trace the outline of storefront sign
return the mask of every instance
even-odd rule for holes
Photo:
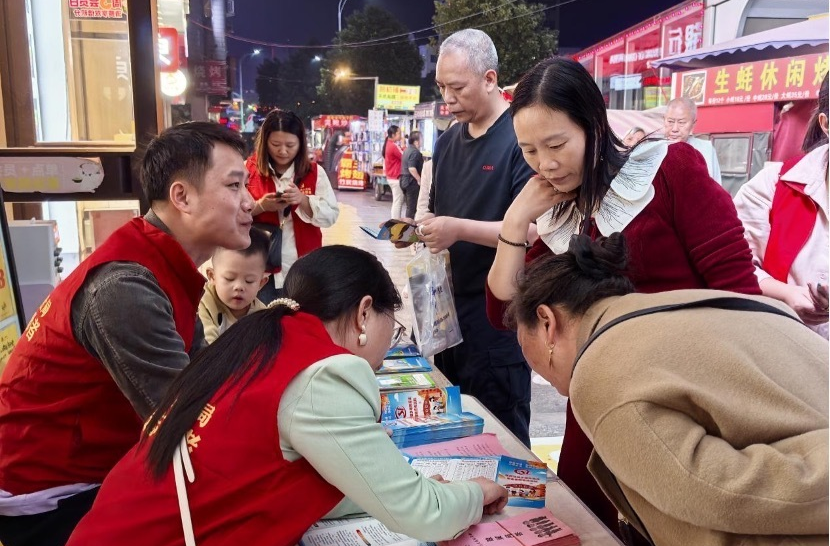
[[[315,129],[324,128],[349,128],[351,121],[358,119],[358,116],[346,115],[322,115],[312,121]]]
[[[680,84],[675,90],[675,96],[686,96],[692,99],[696,104],[710,106],[722,105],[812,99],[817,98],[821,82],[828,70],[828,54],[825,53],[730,65],[683,73],[679,74]]]
[[[432,119],[435,115],[435,102],[425,103],[417,104],[414,109],[414,117],[416,120],[425,119]]]
[[[16,313],[10,280],[8,276],[8,272],[4,257],[4,252],[0,249],[0,321],[3,321],[12,316]],[[0,334],[0,359],[4,355],[3,346],[2,334]],[[14,339],[19,338],[19,332]]]
[[[17,341],[20,337],[20,332],[17,322],[11,322],[0,331],[0,370],[4,367]]]
[[[70,19],[124,19],[126,15],[126,2],[123,0],[68,0]]]
[[[194,91],[205,94],[223,95],[227,93],[228,89],[227,80],[227,64],[223,61],[193,61],[189,63],[189,68],[191,75],[191,79]]]
[[[359,169],[358,161],[350,157],[346,158],[344,153],[344,158],[341,159],[339,165],[338,188],[352,188],[365,189],[365,173]]]
[[[413,111],[420,100],[420,86],[405,86],[381,84],[377,86],[377,94],[375,103],[376,109]]]
[[[0,157],[0,186],[5,192],[22,193],[69,193],[86,192],[93,193],[101,184],[104,178],[103,168],[98,158],[58,157]]]
[[[159,27],[158,32],[158,48],[159,70],[162,72],[174,73],[178,70],[180,65],[178,41],[178,32],[175,28],[169,27]]]

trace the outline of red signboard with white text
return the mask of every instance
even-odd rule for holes
[[[673,96],[687,96],[701,106],[713,106],[811,99],[817,98],[821,82],[828,70],[828,54],[824,53],[715,67],[675,74],[679,84],[674,86]]]
[[[176,28],[168,27],[158,27],[158,50],[159,70],[162,72],[169,72],[174,73],[179,69],[180,65],[178,39],[178,32]]]

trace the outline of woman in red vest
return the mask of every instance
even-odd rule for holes
[[[760,286],[764,294],[784,302],[794,309],[805,323],[824,337],[828,337],[828,214],[828,79],[826,75],[820,87],[818,104],[803,146],[806,155],[801,155],[784,162],[782,166],[767,167],[741,188],[735,198],[736,207],[745,229],[745,235],[752,251]]]
[[[629,245],[631,259],[626,273],[638,292],[651,293],[683,289],[708,288],[760,295],[751,260],[751,255],[729,194],[710,177],[703,156],[688,144],[646,139],[629,149],[614,135],[608,123],[605,102],[592,76],[577,62],[560,56],[542,61],[523,76],[516,89],[511,107],[514,127],[524,158],[539,175],[531,178],[506,212],[501,228],[495,261],[488,275],[488,315],[494,324],[501,324],[505,305],[516,293],[516,280],[527,263],[544,255],[565,253],[573,235],[586,234],[593,238],[621,231]],[[578,425],[568,404],[564,437],[558,468],[559,477],[611,528],[617,527],[617,513],[586,468],[593,446]],[[532,223],[540,237],[532,246],[526,240]]]
[[[309,160],[305,130],[302,120],[293,112],[273,109],[266,117],[256,138],[255,153],[245,162],[250,176],[249,190],[256,202],[253,214],[258,226],[272,234],[268,266],[274,278],[259,293],[258,298],[267,304],[278,296],[288,270],[297,259],[322,246],[322,228],[331,227],[339,216],[338,204],[325,170]]]
[[[396,334],[394,312],[402,302],[387,271],[373,255],[350,246],[326,246],[297,261],[286,277],[284,294],[270,309],[244,317],[206,349],[180,374],[145,426],[143,439],[118,463],[105,480],[90,513],[78,525],[67,546],[195,545],[264,544],[283,546],[296,545],[302,534],[318,519],[366,512],[394,531],[425,541],[447,540],[481,519],[483,513],[499,512],[507,502],[507,490],[486,478],[446,483],[424,477],[410,467],[380,424],[380,398],[375,373]]]
[[[394,219],[398,219],[404,216],[405,209],[404,194],[400,187],[400,177],[402,166],[402,152],[398,144],[401,139],[401,129],[396,125],[390,125],[387,131],[387,136],[384,142],[382,151],[383,151],[385,174],[393,195],[393,199],[390,218]]]

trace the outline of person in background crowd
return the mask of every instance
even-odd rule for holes
[[[165,130],[149,144],[141,164],[141,184],[151,210],[118,229],[51,293],[35,314],[12,353],[0,381],[0,541],[6,546],[63,546],[78,521],[90,507],[105,476],[139,438],[143,421],[156,407],[175,376],[190,363],[191,356],[205,345],[201,327],[195,316],[205,282],[197,267],[211,256],[217,247],[240,249],[249,246],[253,201],[245,186],[244,143],[238,133],[214,123],[188,122]]]
[[[524,75],[517,86],[511,108],[516,135],[524,157],[538,174],[531,179],[506,212],[495,259],[488,277],[488,314],[493,325],[501,325],[506,303],[515,296],[516,280],[525,265],[545,254],[566,252],[571,237],[582,232],[596,238],[621,231],[630,243],[631,258],[627,272],[637,291],[648,293],[694,288],[711,288],[760,295],[743,229],[727,192],[711,181],[701,156],[687,143],[668,144],[665,140],[643,141],[630,151],[617,139],[608,123],[604,100],[591,75],[576,61],[559,57],[542,61]],[[576,422],[568,405],[566,428],[557,474],[612,530],[617,524],[617,514],[589,474],[585,465],[593,447]],[[539,238],[527,252],[526,234],[531,223],[536,221]]]
[[[712,144],[708,141],[692,136],[692,131],[696,122],[697,107],[693,101],[687,97],[679,97],[668,102],[664,118],[664,129],[666,138],[671,142],[686,142],[702,154],[706,162],[709,174],[717,183],[722,184],[721,172],[716,152]]]
[[[402,155],[402,167],[399,184],[405,199],[405,217],[409,219],[414,219],[416,213],[418,197],[424,160],[423,156],[420,151],[421,143],[421,133],[418,131],[413,131],[410,135],[408,141],[409,145]]]
[[[735,201],[739,217],[744,225],[746,238],[752,251],[760,286],[764,294],[784,302],[796,311],[801,319],[824,337],[828,339],[828,249],[830,242],[828,235],[828,196],[830,192],[828,181],[828,79],[826,75],[820,87],[818,104],[805,140],[803,154],[784,162],[783,166],[777,164],[764,169],[738,191]]]
[[[329,228],[338,220],[339,208],[326,171],[308,159],[305,129],[301,119],[293,112],[276,109],[267,115],[257,135],[254,154],[246,162],[250,178],[250,192],[256,200],[254,215],[257,226],[271,233],[268,269],[274,278],[261,289],[258,297],[266,305],[278,297],[286,273],[298,258],[322,246],[322,228]]]
[[[623,144],[627,147],[632,147],[644,139],[646,135],[645,131],[641,128],[636,126],[630,129],[626,134],[622,140]]]
[[[429,200],[432,184],[432,170],[433,163],[430,156],[425,161],[421,174],[421,179],[416,210],[415,221],[420,222],[428,216],[429,212]],[[458,122],[453,117],[446,128],[448,129]]]
[[[567,253],[544,256],[532,264],[520,281],[510,309],[524,353],[533,369],[551,382],[562,395],[568,396],[576,419],[595,445],[589,468],[624,517],[656,546],[686,544],[828,544],[828,409],[827,342],[801,324],[785,304],[769,299],[709,290],[684,290],[655,294],[634,294],[634,286],[626,277],[626,255],[623,235],[614,234],[593,242],[585,234],[573,238]]]
[[[387,182],[392,190],[393,200],[390,215],[391,219],[401,219],[405,211],[405,204],[404,195],[400,186],[400,179],[402,167],[402,153],[398,145],[401,139],[401,129],[396,125],[391,125],[387,130],[387,137],[384,142],[383,149],[384,165]]]
[[[269,235],[256,227],[250,230],[251,245],[243,250],[229,250],[219,247],[213,254],[210,265],[206,270],[208,283],[199,305],[198,312],[203,327],[206,343],[212,343],[224,332],[241,317],[265,309],[265,305],[256,297],[257,293],[269,279],[266,269],[269,244]]]
[[[373,254],[351,247],[337,245],[322,248],[297,261],[285,278],[285,295],[270,309],[243,318],[188,367],[149,420],[142,441],[111,471],[89,515],[79,524],[68,546],[211,544],[256,544],[293,545],[316,520],[366,512],[394,531],[426,541],[448,540],[486,515],[500,511],[508,501],[506,489],[485,478],[446,483],[424,477],[410,467],[380,424],[380,397],[374,371],[379,368],[393,338],[396,310],[402,302],[387,271]]]
[[[450,111],[459,122],[443,133],[436,144],[433,156],[433,180],[428,217],[419,224],[418,230],[423,241],[434,252],[449,248],[454,298],[464,343],[435,355],[435,364],[454,385],[460,386],[462,392],[476,397],[524,443],[529,446],[530,396],[530,371],[512,332],[496,330],[488,321],[485,312],[484,286],[488,269],[493,260],[502,218],[513,200],[533,173],[521,156],[508,112],[508,104],[498,88],[498,56],[491,38],[480,30],[466,29],[449,36],[441,45],[436,70],[436,82]]]

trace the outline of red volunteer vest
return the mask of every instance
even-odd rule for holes
[[[297,544],[302,534],[315,522],[331,510],[343,497],[342,493],[323,479],[305,459],[289,462],[283,459],[279,444],[279,432],[276,420],[281,397],[286,387],[297,374],[315,362],[347,351],[333,343],[319,319],[307,314],[300,313],[282,318],[283,343],[272,367],[245,387],[245,380],[231,388],[223,389],[207,404],[187,436],[196,481],[186,485],[196,543],[201,546],[250,545],[288,546]],[[182,546],[184,539],[172,466],[160,481],[153,480],[146,466],[147,442],[132,449],[115,467],[104,482],[92,509],[78,525],[66,546],[106,545],[133,546]]]
[[[321,229],[300,219],[296,212],[297,206],[292,206],[291,211],[296,247],[299,258],[322,246],[322,233]],[[254,154],[245,162],[249,173],[249,191],[255,199],[260,199],[264,194],[276,192],[276,184],[271,176],[264,177],[260,175],[256,167],[256,155]],[[310,172],[297,183],[298,188],[306,195],[315,195],[316,191],[318,165],[312,161]],[[255,221],[276,226],[280,225],[280,218],[278,212],[267,211],[261,213],[254,218]],[[281,270],[276,268],[272,273]]]
[[[781,177],[799,162],[804,155],[786,161],[780,171],[769,216],[770,226],[770,234],[763,262],[763,269],[779,282],[787,283],[789,272],[797,256],[807,242],[814,228],[818,212],[818,205],[804,192],[806,184],[782,180]]]
[[[71,302],[91,271],[99,265],[114,261],[136,262],[150,270],[171,302],[177,331],[189,351],[193,337],[197,310],[205,280],[177,241],[141,218],[136,218],[116,231],[65,280],[58,285],[36,313],[13,350],[0,382],[0,488],[16,495],[77,483],[101,483],[108,472],[139,438],[142,422],[100,361],[92,357],[75,339],[71,322]]]

